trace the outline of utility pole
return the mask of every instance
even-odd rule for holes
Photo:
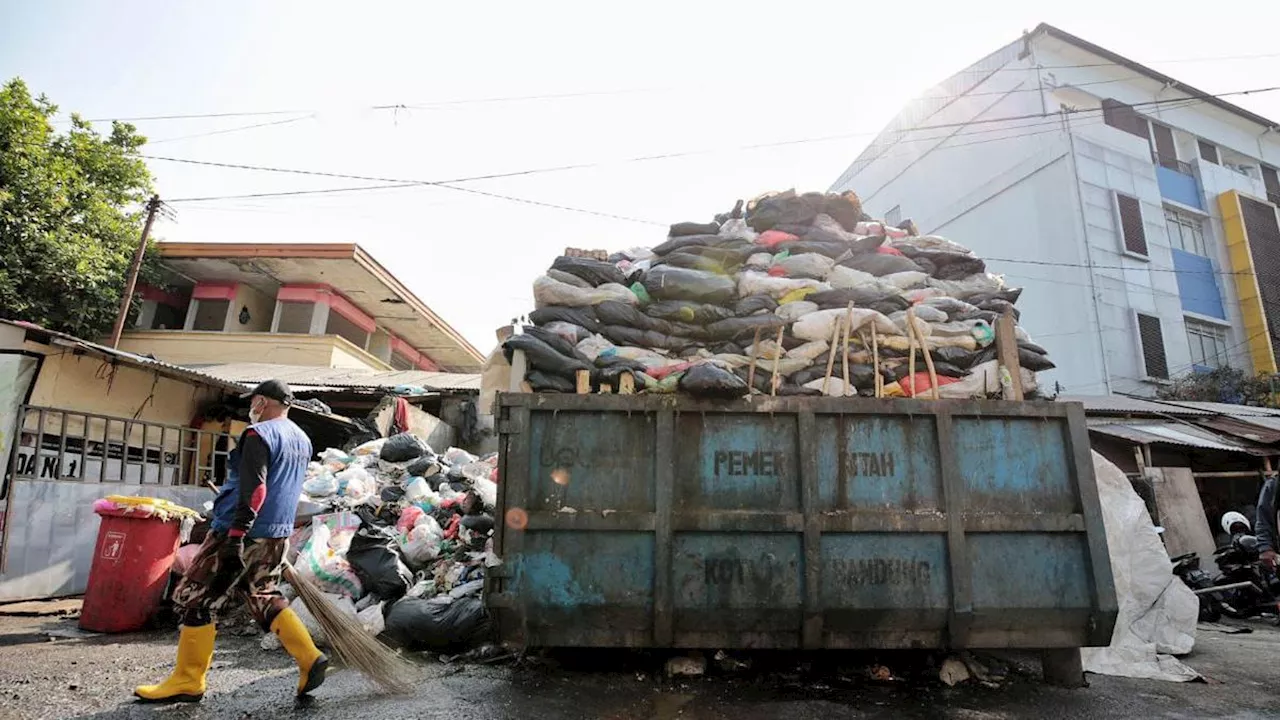
[[[118,315],[114,325],[110,341],[110,347],[117,348],[127,319],[141,266],[147,246],[150,232],[156,215],[162,203],[158,195],[153,195],[147,203],[147,215],[138,246],[131,263],[126,285],[120,304]]]

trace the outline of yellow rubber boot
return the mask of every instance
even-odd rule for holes
[[[271,630],[277,634],[284,648],[297,662],[300,672],[297,695],[302,696],[318,688],[324,681],[329,661],[326,655],[317,648],[302,621],[292,609],[285,609],[279,613],[271,625]]]
[[[206,690],[206,675],[213,656],[216,632],[214,624],[209,624],[193,627],[183,626],[180,631],[176,665],[169,677],[159,684],[138,686],[133,693],[143,702],[195,702],[201,700]]]

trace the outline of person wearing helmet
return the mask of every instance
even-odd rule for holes
[[[1266,480],[1260,493],[1256,511],[1255,523],[1257,528],[1258,547],[1262,563],[1272,570],[1276,569],[1277,561],[1276,545],[1277,541],[1277,487],[1280,481],[1273,472]]]
[[[1229,538],[1233,538],[1237,535],[1251,532],[1251,526],[1248,520],[1241,512],[1231,511],[1224,514],[1221,519],[1221,526]]]

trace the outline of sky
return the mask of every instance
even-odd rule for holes
[[[1211,93],[1280,85],[1280,58],[1223,59],[1279,52],[1280,2],[1236,2],[1220,20],[1204,3],[1166,2],[1157,13],[1139,4],[1079,0],[1049,3],[684,2],[608,3],[255,2],[234,0],[211,3],[0,0],[0,81],[19,76],[62,108],[89,118],[135,118],[190,114],[271,113],[222,117],[137,120],[159,193],[177,213],[155,227],[159,239],[188,242],[357,242],[484,353],[495,344],[494,330],[532,308],[531,282],[567,247],[616,250],[662,243],[668,223],[707,219],[741,199],[778,189],[825,190],[906,101],[1045,21]],[[1231,99],[1262,116],[1280,118],[1280,91]],[[411,187],[265,198],[227,196],[401,183]],[[180,163],[176,159],[378,178],[361,180]],[[460,180],[456,189],[420,183]],[[536,170],[503,178],[468,178]]]

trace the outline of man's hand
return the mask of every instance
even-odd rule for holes
[[[1277,551],[1269,549],[1261,553],[1260,558],[1261,562],[1267,567],[1275,571],[1277,564]]]

